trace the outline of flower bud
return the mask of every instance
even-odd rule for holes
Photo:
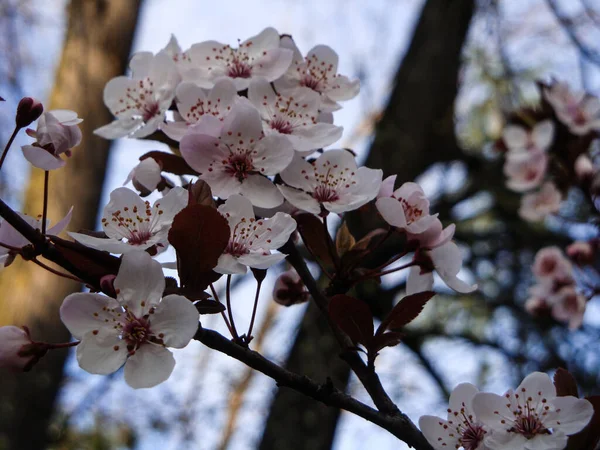
[[[593,245],[589,242],[580,241],[576,241],[567,247],[566,252],[569,258],[577,264],[581,266],[590,264],[594,261],[595,253],[595,249]]]
[[[591,179],[594,173],[594,169],[593,164],[590,158],[586,155],[582,153],[576,160],[574,164],[574,169],[577,176],[579,180],[583,181]]]
[[[290,270],[281,274],[275,282],[273,293],[273,297],[276,303],[285,306],[290,306],[308,301],[309,297],[309,294],[304,284],[295,270]]]
[[[3,368],[15,371],[27,371],[47,352],[47,347],[42,344],[34,343],[31,339],[27,327],[20,328],[15,326],[5,326],[0,328],[0,368]]]
[[[43,112],[43,107],[42,103],[30,97],[24,97],[19,103],[17,108],[16,117],[16,124],[18,128],[22,128],[26,127],[39,118]]]

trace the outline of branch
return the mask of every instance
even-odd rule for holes
[[[384,429],[416,450],[432,450],[432,448],[412,422],[404,414],[388,414],[374,409],[338,390],[330,383],[320,384],[306,377],[288,371],[270,361],[258,353],[254,351],[236,344],[215,331],[200,327],[194,338],[214,350],[220,351],[254,369],[275,380],[278,386],[288,387],[302,394],[312,398],[328,406],[339,408],[352,413]]]

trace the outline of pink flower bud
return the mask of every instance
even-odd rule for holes
[[[589,242],[580,241],[576,241],[567,247],[566,252],[569,258],[573,261],[580,266],[590,264],[593,262],[595,255],[595,250],[593,245]]]
[[[24,97],[19,103],[17,108],[16,117],[16,124],[18,128],[23,128],[29,125],[40,117],[43,112],[43,107],[42,103],[30,97]]]
[[[27,329],[14,326],[5,326],[0,328],[0,368],[4,368],[16,371],[27,371],[39,358],[35,351],[31,351],[35,345],[31,340]]]
[[[285,306],[290,306],[308,301],[309,295],[304,284],[295,270],[290,270],[281,274],[276,281],[273,292],[273,297],[276,303]]]
[[[593,164],[590,158],[586,155],[582,153],[576,160],[574,164],[574,169],[577,176],[580,180],[587,180],[592,177],[594,173],[594,169]]]

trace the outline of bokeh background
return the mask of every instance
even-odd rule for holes
[[[598,229],[577,217],[581,197],[574,191],[561,214],[541,224],[527,224],[518,217],[519,196],[505,189],[501,159],[491,147],[502,131],[504,113],[517,106],[538,101],[535,80],[558,79],[600,95],[600,0],[262,0],[0,0],[0,95],[8,101],[0,105],[0,138],[4,143],[12,131],[14,108],[24,94],[42,99],[46,108],[75,109],[83,119],[84,140],[66,169],[52,175],[51,219],[58,220],[72,204],[77,210],[70,229],[95,228],[98,214],[110,191],[122,185],[139,156],[150,150],[167,150],[161,142],[123,139],[110,143],[90,133],[111,119],[101,100],[105,81],[126,71],[129,56],[136,51],[160,51],[174,33],[183,48],[208,39],[235,44],[270,26],[293,37],[303,53],[318,44],[330,45],[340,56],[340,73],[361,79],[361,94],[335,114],[335,122],[345,128],[339,146],[355,149],[360,162],[398,176],[399,182],[419,180],[444,223],[457,222],[456,238],[466,256],[462,277],[479,283],[480,289],[472,295],[456,295],[439,284],[439,294],[411,326],[402,345],[382,352],[376,368],[393,399],[415,422],[421,414],[444,414],[450,390],[464,380],[498,393],[516,385],[528,372],[566,367],[575,375],[584,393],[598,393],[600,361],[600,306],[595,298],[589,303],[582,328],[574,332],[551,320],[532,319],[524,310],[532,259],[537,249],[595,235]],[[81,372],[71,352],[54,352],[29,374],[17,376],[3,373],[0,385],[0,449],[79,449],[324,450],[403,449],[408,447],[376,426],[276,387],[273,381],[195,342],[178,353],[174,375],[157,389],[134,391],[125,385],[120,371],[106,378]],[[309,304],[285,308],[274,303],[269,287],[261,293],[257,338],[252,344],[268,358],[323,382],[330,375],[337,386],[370,403],[359,384],[350,376],[320,315]],[[30,325],[35,338],[54,341],[70,339],[57,314],[64,296],[80,287],[18,262],[0,273],[0,324]],[[42,172],[30,169],[16,146],[0,175],[0,195],[14,207],[33,215],[41,213]],[[368,284],[356,292],[380,318],[404,292],[404,277],[400,275],[386,279],[382,285]],[[235,281],[234,311],[242,329],[249,319],[255,281],[249,276]],[[359,213],[349,219],[356,236],[364,235],[374,223]],[[219,316],[203,316],[203,325],[225,332]],[[270,287],[283,266],[270,271],[265,285]],[[171,251],[159,257],[162,262],[175,259]]]

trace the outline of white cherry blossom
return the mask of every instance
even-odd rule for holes
[[[291,164],[281,173],[281,177],[288,186],[278,186],[285,198],[293,205],[299,209],[316,214],[321,214],[323,209],[338,214],[359,208],[377,196],[382,182],[382,170],[363,167],[357,168],[354,156],[346,150],[332,150],[324,152],[314,163],[309,163],[297,154]]]
[[[555,387],[548,375],[540,372],[534,372],[526,377],[515,391],[509,391],[503,396],[490,393],[477,393],[472,401],[473,410],[478,419],[493,431],[484,440],[486,445],[495,450],[559,450],[566,447],[568,436],[577,433],[587,425],[594,412],[592,404],[588,401],[570,396],[557,397]]]
[[[162,131],[172,139],[180,141],[187,131],[189,127],[195,125],[204,115],[210,115],[221,120],[230,112],[233,105],[238,98],[236,89],[234,83],[226,77],[217,81],[212,89],[208,91],[191,82],[183,82],[178,85],[176,91],[176,95],[179,120],[168,122],[162,126]]]
[[[559,289],[551,298],[551,315],[559,322],[567,323],[570,329],[578,329],[582,324],[587,302],[585,296],[577,292],[574,285],[567,285]]]
[[[97,249],[119,254],[145,250],[155,246],[159,249],[168,246],[168,233],[174,218],[187,204],[189,195],[187,190],[178,186],[169,191],[163,198],[156,201],[151,208],[149,201],[144,200],[132,190],[122,187],[111,192],[109,202],[104,208],[101,223],[107,238],[100,238],[73,232],[68,234],[77,241],[87,246]]]
[[[285,94],[298,87],[307,87],[322,95],[321,109],[325,111],[335,111],[341,108],[338,102],[352,99],[358,95],[360,87],[359,79],[351,80],[347,77],[337,73],[338,67],[338,55],[333,49],[324,45],[317,45],[307,53],[306,57],[303,57],[292,38],[288,36],[282,36],[280,47],[292,50],[294,55],[292,63],[287,71],[275,84],[277,91]]]
[[[130,182],[134,185],[134,187],[144,195],[148,195],[157,188],[162,179],[162,172],[161,167],[155,159],[149,157],[139,162],[130,172],[124,183],[124,185]]]
[[[35,143],[31,145],[22,146],[23,156],[34,166],[46,170],[54,170],[63,167],[67,162],[61,158],[62,154],[70,158],[71,154],[71,149],[79,145],[82,139],[82,134],[78,124],[84,120],[79,118],[76,112],[68,110],[54,110],[44,113],[39,117],[36,130],[27,129],[27,134],[36,139]]]
[[[483,440],[490,431],[478,420],[472,409],[472,400],[479,391],[477,387],[469,383],[462,383],[457,386],[450,395],[447,419],[426,415],[419,418],[419,427],[427,440],[435,450],[448,450],[462,448],[466,450],[487,450]]]
[[[543,95],[553,108],[557,116],[564,124],[568,126],[571,132],[577,135],[584,135],[595,129],[600,128],[600,100],[596,97],[590,95],[583,92],[573,92],[566,83],[554,82],[552,85],[543,89]]]
[[[172,34],[168,43],[160,52],[169,56],[173,61],[179,74],[183,80],[193,79],[195,76],[197,71],[191,61],[188,51],[183,51],[177,40],[177,38]]]
[[[173,371],[175,360],[167,347],[183,348],[190,342],[198,328],[199,316],[195,307],[186,297],[171,294],[162,299],[165,283],[161,265],[144,252],[135,252],[123,256],[120,269],[114,283],[118,299],[91,293],[75,293],[66,297],[60,309],[61,319],[74,337],[82,341],[77,347],[77,360],[81,368],[93,374],[110,374],[125,364],[125,380],[132,388],[149,388],[165,381]]]
[[[275,93],[271,85],[265,78],[255,80],[251,83],[248,92],[248,99],[258,110],[263,121],[263,130],[265,135],[280,134],[287,136],[297,151],[308,152],[333,144],[342,136],[343,128],[329,123],[319,122],[319,108],[321,100],[319,94],[310,89],[301,87],[290,91],[285,95]]]
[[[542,280],[547,279],[552,280],[556,280],[562,283],[572,280],[573,268],[571,263],[565,256],[561,249],[555,246],[541,248],[536,254],[532,270],[535,276]]]
[[[508,188],[517,192],[524,192],[540,186],[546,173],[548,162],[548,157],[545,152],[537,150],[523,153],[508,153],[506,159],[504,167],[504,173],[508,179],[506,183]]]
[[[180,147],[182,155],[188,164],[199,173],[199,177],[209,184],[214,195],[225,199],[234,194],[244,195],[256,206],[267,208],[278,206],[283,202],[283,197],[272,182],[266,176],[276,174],[288,166],[294,155],[293,147],[287,137],[278,135],[263,136],[261,119],[257,110],[249,104],[245,102],[236,104],[223,122],[214,117],[206,116],[182,138]]]
[[[509,153],[520,153],[527,152],[546,151],[550,146],[554,137],[554,125],[552,121],[548,120],[537,123],[531,130],[518,125],[511,124],[505,127],[502,134],[503,141],[508,149]]]
[[[248,267],[259,269],[265,269],[283,260],[286,255],[279,253],[271,253],[271,250],[277,249],[286,243],[290,235],[296,228],[296,222],[291,216],[285,213],[279,212],[269,219],[256,219],[251,202],[246,198],[239,195],[232,195],[217,210],[227,219],[231,232],[230,240],[224,252],[219,258],[218,263],[214,270],[219,273],[228,274],[245,274]]]
[[[130,62],[132,77],[121,76],[114,78],[107,83],[104,90],[104,102],[111,112],[117,118],[113,122],[95,130],[95,134],[108,139],[114,139],[127,136],[135,138],[146,137],[161,127],[165,118],[165,114],[174,99],[176,87],[180,80],[175,64],[170,56],[163,52],[154,55],[149,52],[139,52],[134,55]]]
[[[436,271],[444,283],[453,290],[460,293],[470,293],[477,289],[477,284],[470,285],[457,277],[462,267],[462,258],[461,251],[455,243],[451,241],[427,251],[421,252],[421,257],[425,254],[431,261],[432,268]],[[431,290],[433,286],[433,271],[429,268],[417,266],[410,267],[407,283],[407,294],[411,294]]]
[[[542,220],[549,215],[559,211],[562,198],[562,194],[552,182],[545,182],[539,191],[524,195],[521,199],[521,205],[519,210],[519,214],[523,219],[534,222]]]
[[[220,43],[216,41],[208,41],[192,45],[187,53],[191,59],[195,70],[194,79],[188,79],[203,88],[211,88],[220,77],[228,77],[233,81],[238,91],[247,89],[251,80],[257,77],[265,77],[270,83],[284,74],[290,65],[293,56],[292,51],[284,48],[279,48],[279,33],[274,28],[268,27],[260,33],[239,44],[238,48],[233,48],[229,45]]]
[[[414,234],[418,234],[424,232],[433,224],[438,215],[430,215],[429,210],[430,203],[421,187],[417,183],[407,182],[388,196],[380,193],[376,202],[376,206],[383,219],[394,227]]]

